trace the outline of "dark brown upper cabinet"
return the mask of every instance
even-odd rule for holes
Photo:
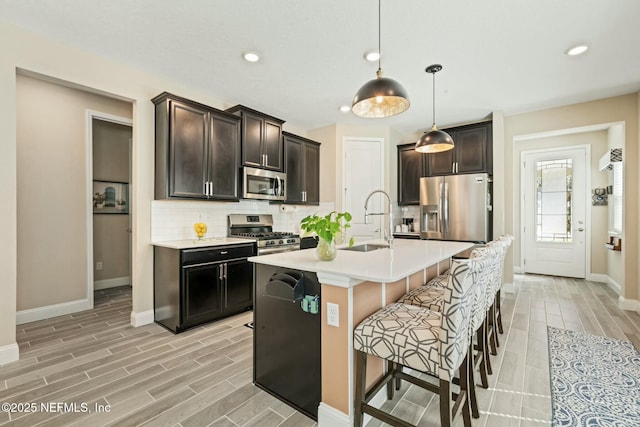
[[[408,144],[397,147],[398,151],[398,205],[415,205],[419,204],[419,182],[421,177],[426,176],[426,155],[414,150],[415,144]]]
[[[155,199],[171,198],[238,201],[240,144],[240,117],[165,92],[153,99],[155,107]]]
[[[453,128],[445,129],[453,138],[455,145],[454,149],[440,153],[424,154],[414,151],[414,143],[398,146],[398,163],[397,167],[398,191],[398,205],[419,205],[419,182],[421,177],[477,173],[487,173],[492,174],[492,122],[482,122]]]
[[[435,176],[457,174],[480,173],[484,172],[492,174],[492,122],[482,122],[469,125],[446,129],[444,130],[451,135],[455,145],[454,149],[440,153],[427,154],[427,164],[428,176]]]
[[[319,205],[320,161],[320,143],[287,132],[283,132],[285,159],[285,171],[287,175],[287,197],[284,203],[294,204],[315,205]]]
[[[228,112],[238,116],[242,118],[241,146],[242,165],[247,166],[278,171],[283,172],[283,154],[282,125],[284,121],[241,105],[237,105],[226,110]]]

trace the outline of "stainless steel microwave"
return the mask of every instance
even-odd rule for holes
[[[248,167],[243,167],[243,198],[250,199],[277,200],[285,200],[286,196],[286,174],[284,173],[267,170]]]

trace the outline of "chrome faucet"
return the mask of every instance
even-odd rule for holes
[[[366,198],[364,207],[365,211],[365,224],[368,224],[368,217],[371,215],[375,215],[388,216],[389,226],[384,233],[385,239],[388,243],[391,248],[393,244],[393,231],[392,208],[392,204],[391,199],[388,193],[383,190],[374,190]],[[385,195],[388,201],[388,212],[367,213],[369,199],[376,193],[381,193]]]

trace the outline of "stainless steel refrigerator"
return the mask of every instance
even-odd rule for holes
[[[486,242],[491,240],[491,180],[487,173],[471,174],[420,178],[420,206],[421,216],[420,235],[421,239],[447,240],[477,242]]]

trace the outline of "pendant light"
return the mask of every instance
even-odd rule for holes
[[[357,116],[368,118],[377,118],[394,116],[403,112],[409,108],[410,104],[406,90],[401,84],[394,80],[389,78],[383,77],[381,66],[381,59],[378,57],[378,69],[376,73],[376,78],[365,83],[358,91],[353,99],[352,110]],[[381,0],[379,0],[378,21],[378,51],[381,55]]]
[[[433,64],[426,68],[425,72],[432,74],[433,78],[433,123],[432,128],[429,132],[425,132],[421,138],[416,142],[415,150],[422,153],[434,153],[446,151],[454,148],[454,142],[451,136],[445,132],[437,129],[435,115],[435,74],[443,69],[441,64]]]

